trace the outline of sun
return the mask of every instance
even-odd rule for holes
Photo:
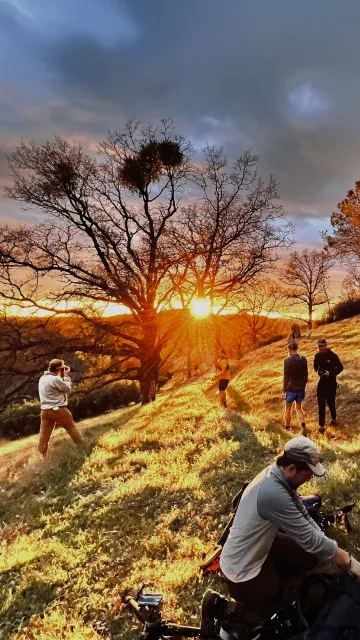
[[[210,301],[207,299],[200,298],[196,298],[192,301],[191,305],[191,309],[192,315],[193,315],[197,318],[204,318],[208,316],[209,316],[211,309],[210,305]]]

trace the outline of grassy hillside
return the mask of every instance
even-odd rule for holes
[[[231,410],[225,412],[218,407],[212,382],[208,379],[161,395],[154,405],[115,412],[84,424],[87,448],[80,454],[68,439],[56,437],[47,461],[38,463],[32,454],[34,439],[8,444],[0,450],[0,519],[2,523],[0,567],[0,637],[4,640],[34,640],[111,638],[129,640],[136,637],[137,625],[121,607],[120,594],[127,588],[135,590],[145,581],[165,594],[165,611],[171,617],[196,623],[201,595],[207,585],[226,590],[218,578],[200,580],[197,566],[218,536],[220,523],[226,520],[231,497],[245,480],[250,478],[270,462],[290,435],[283,429],[281,389],[282,361],[286,354],[284,343],[276,343],[250,354],[242,361],[241,370],[233,379],[229,390]],[[316,437],[315,376],[311,379],[306,404],[313,436],[322,448],[330,474],[317,485],[330,504],[357,497],[360,485],[357,466],[360,459],[360,447],[358,407],[360,382],[358,348],[360,319],[355,318],[313,332],[311,338],[302,340],[302,352],[310,358],[316,349],[316,336],[325,334],[345,364],[338,401],[341,426],[326,437]],[[343,542],[360,558],[360,534],[356,531]],[[355,514],[352,519],[356,526],[360,520]]]

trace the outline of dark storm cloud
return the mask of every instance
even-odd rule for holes
[[[109,128],[121,126],[125,119],[135,117],[146,121],[171,116],[181,130],[191,136],[196,146],[201,147],[206,140],[224,145],[228,154],[233,157],[250,144],[260,154],[262,171],[274,173],[280,183],[280,190],[292,216],[320,218],[329,214],[345,191],[360,174],[360,127],[358,115],[360,88],[358,64],[360,49],[358,34],[360,7],[358,0],[304,0],[300,3],[295,0],[184,0],[175,3],[164,0],[105,0],[101,3],[84,0],[44,1],[0,0],[0,9],[6,17],[7,69],[0,72],[2,85],[7,93],[0,119],[3,124],[2,147],[8,147],[16,136],[48,137],[55,131],[72,138],[79,137],[92,144],[104,136]]]
[[[358,63],[360,48],[357,26],[360,15],[360,6],[356,0],[343,3],[333,0],[296,2],[291,0],[255,0],[251,3],[234,0],[196,0],[173,3],[162,1],[134,0],[127,5],[135,23],[139,25],[139,37],[130,42],[121,42],[110,47],[92,37],[68,37],[47,51],[52,70],[64,88],[118,106],[120,118],[136,117],[147,119],[171,115],[183,127],[201,139],[214,134],[215,125],[206,126],[202,119],[207,116],[217,120],[220,128],[226,120],[233,124],[233,143],[229,134],[226,140],[227,148],[231,154],[241,150],[237,145],[239,140],[249,139],[261,155],[264,168],[275,173],[281,182],[281,192],[286,198],[305,199],[320,197],[328,189],[330,199],[354,180],[359,169],[358,152],[360,137],[358,106],[360,97]]]

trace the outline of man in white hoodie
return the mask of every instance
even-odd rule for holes
[[[39,381],[39,391],[41,411],[41,420],[40,435],[38,449],[41,454],[45,457],[47,453],[49,440],[52,432],[56,424],[64,428],[76,444],[80,445],[84,443],[84,439],[75,424],[72,415],[67,407],[68,401],[68,397],[71,391],[72,382],[71,382],[69,369],[64,365],[64,361],[59,359],[54,359],[49,362],[48,370],[44,372]]]

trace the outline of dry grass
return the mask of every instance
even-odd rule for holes
[[[243,482],[269,463],[289,436],[283,429],[281,391],[282,360],[286,356],[284,343],[276,343],[247,356],[230,386],[230,404],[236,411],[224,412],[216,405],[211,382],[194,383],[161,396],[152,406],[116,412],[86,426],[87,448],[80,454],[66,438],[57,439],[46,462],[35,462],[31,456],[32,440],[4,446],[0,451],[1,460],[0,519],[2,523],[0,569],[0,637],[4,640],[96,639],[100,637],[129,640],[136,637],[137,626],[121,607],[120,597],[124,589],[136,589],[145,581],[164,593],[167,616],[196,623],[201,593],[208,586],[225,587],[215,578],[200,580],[197,567],[218,536],[218,524],[226,520],[231,498]],[[360,486],[357,466],[360,455],[360,439],[358,435],[357,395],[360,384],[359,361],[356,354],[360,320],[354,319],[314,332],[310,339],[302,339],[302,352],[310,358],[314,354],[317,335],[325,334],[344,362],[345,367],[338,402],[341,420],[340,437],[318,439],[329,468],[328,478],[319,482],[321,491],[331,504],[356,497]],[[316,438],[315,379],[313,375],[306,404],[313,432],[312,437]],[[359,557],[360,537],[356,531],[345,541]]]

